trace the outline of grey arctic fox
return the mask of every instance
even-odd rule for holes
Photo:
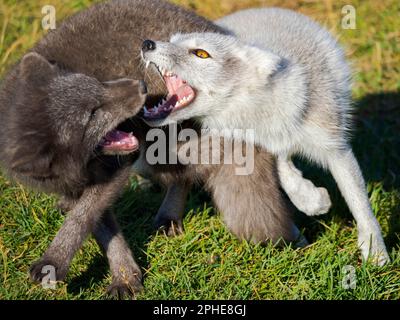
[[[291,157],[298,154],[330,170],[357,223],[358,229],[358,243],[364,259],[371,258],[380,266],[389,261],[379,225],[371,209],[363,177],[348,141],[348,133],[351,126],[351,71],[345,60],[344,53],[336,41],[327,31],[307,17],[289,10],[274,8],[242,10],[216,22],[231,33],[227,35],[208,33],[174,34],[168,42],[143,41],[142,56],[148,67],[157,68],[164,79],[170,94],[156,106],[145,108],[144,117],[151,126],[159,126],[191,118],[199,121],[203,128],[220,130],[225,133],[232,129],[253,129],[255,133],[255,143],[277,156],[279,176],[281,184],[291,200],[299,209],[309,215],[323,214],[329,210],[331,203],[326,189],[316,187],[292,164]],[[232,131],[234,139],[247,139],[235,134],[241,130]]]

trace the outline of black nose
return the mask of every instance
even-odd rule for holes
[[[145,40],[142,45],[142,50],[143,52],[152,51],[156,49],[156,43],[154,41],[150,40]]]

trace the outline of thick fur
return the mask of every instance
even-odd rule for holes
[[[109,156],[96,153],[94,148],[103,134],[126,118],[128,112],[132,115],[138,111],[144,99],[140,83],[120,78],[146,79],[148,90],[147,101],[157,100],[166,94],[165,86],[156,73],[145,69],[140,58],[140,49],[142,40],[149,37],[165,41],[175,32],[225,32],[204,19],[173,5],[158,0],[116,0],[96,5],[67,19],[57,30],[49,32],[6,76],[0,90],[0,161],[2,167],[9,176],[29,186],[62,196],[60,205],[69,212],[64,224],[43,257],[31,269],[31,278],[39,282],[44,275],[40,272],[43,265],[51,264],[56,267],[58,280],[63,280],[72,258],[86,237],[92,232],[108,258],[113,278],[111,292],[121,294],[138,290],[141,286],[141,272],[134,260],[110,211],[110,207],[123,188],[130,174],[128,167],[135,159],[138,154],[123,156]],[[248,190],[242,190],[243,206],[236,208],[233,202],[224,201],[220,208],[226,214],[234,213],[245,218],[254,228],[252,232],[261,240],[278,237],[278,233],[256,222],[276,223],[267,219],[269,215],[279,217],[279,224],[288,226],[286,230],[279,229],[279,233],[287,240],[294,239],[289,210],[279,191],[273,172],[277,167],[271,162],[270,172],[272,193],[268,192],[269,181],[265,182],[265,192],[259,193],[257,183],[253,183]],[[208,180],[188,174],[185,179],[179,180],[180,174],[186,170],[183,166],[153,168],[144,163],[138,167],[145,168],[158,178],[168,177],[168,186],[183,183],[179,188],[171,191],[168,197],[176,200],[175,204],[161,207],[166,208],[174,207],[182,216],[186,189],[195,179]],[[134,132],[144,146],[145,134],[148,128],[138,120],[124,122],[121,127]],[[102,114],[105,108],[110,108],[117,112],[104,123],[101,117],[88,126],[88,118]],[[247,210],[246,202],[256,198],[260,206],[251,211]],[[236,234],[241,235],[242,219],[237,219],[232,228]],[[219,190],[218,199],[229,199],[233,194]],[[216,189],[218,180],[207,182],[211,190]],[[272,161],[270,155],[264,152],[264,156]],[[271,207],[267,204],[273,202],[278,206]],[[255,195],[247,198],[246,192]]]
[[[304,179],[290,161],[292,155],[299,154],[331,171],[358,224],[359,230],[359,244],[364,258],[373,257],[376,263],[383,264],[389,260],[378,223],[372,213],[362,175],[348,143],[348,131],[350,127],[350,70],[345,60],[343,51],[329,33],[305,16],[287,10],[272,8],[241,11],[218,21],[218,24],[230,30],[233,35],[224,35],[213,33],[175,34],[168,43],[156,42],[155,49],[144,53],[144,59],[153,63],[161,69],[174,73],[189,83],[196,90],[196,98],[189,106],[173,112],[165,119],[152,122],[150,124],[162,125],[172,122],[193,118],[201,122],[204,129],[255,129],[255,143],[278,156],[279,176],[283,187],[294,204],[308,214],[313,215],[326,212],[330,205],[330,199],[325,189],[317,188],[309,181]],[[193,54],[193,49],[207,50],[211,57],[203,60]],[[239,135],[230,135],[236,139],[247,139]],[[308,206],[307,200],[317,205]]]

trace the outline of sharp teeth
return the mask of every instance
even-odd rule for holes
[[[144,111],[145,113],[149,113],[149,112],[146,106],[144,106]]]
[[[162,99],[162,104],[164,105],[166,103],[166,99]]]
[[[149,67],[150,63],[150,61],[147,61],[146,64],[146,69]]]

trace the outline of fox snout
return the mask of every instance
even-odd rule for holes
[[[142,45],[142,50],[143,52],[154,51],[156,48],[156,43],[154,41],[150,40],[145,40]]]

